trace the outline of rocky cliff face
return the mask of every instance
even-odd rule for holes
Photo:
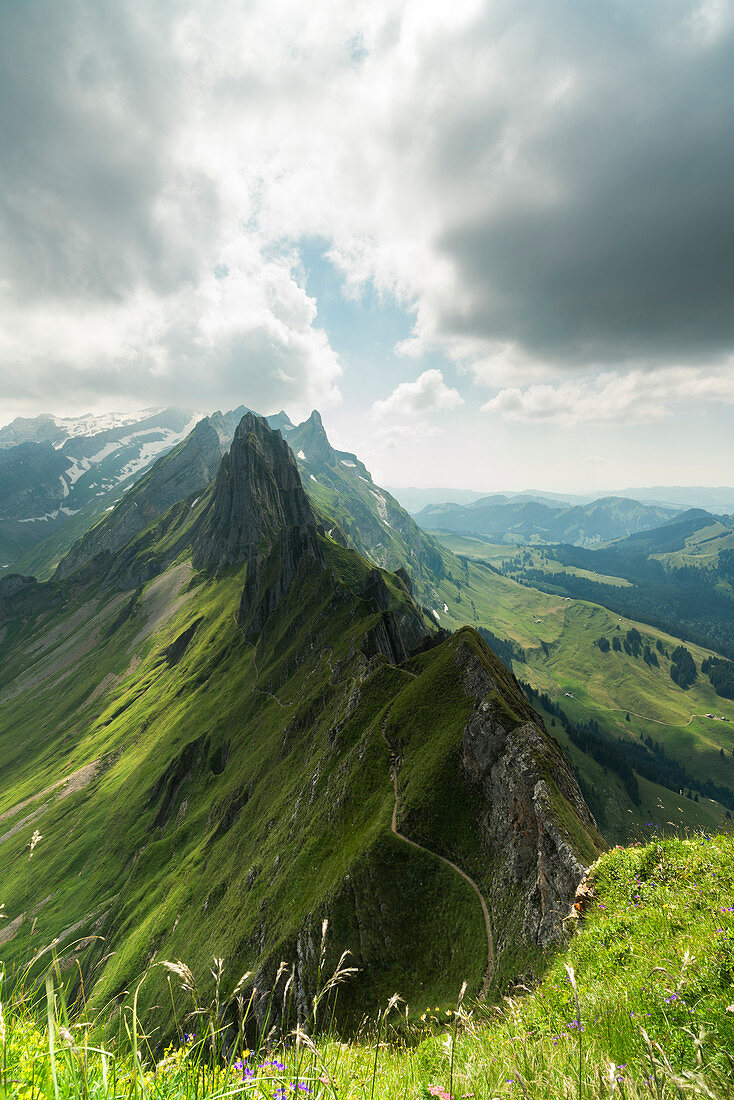
[[[281,603],[298,577],[306,580],[308,576],[325,568],[324,555],[313,523],[283,528],[278,535],[266,558],[257,548],[251,552],[246,579],[238,614],[238,620],[248,638],[258,637],[263,631],[270,616]]]
[[[308,419],[296,427],[288,430],[288,441],[294,452],[300,459],[316,465],[323,464],[334,466],[336,462],[336,455],[327,437],[319,411],[314,410]]]
[[[544,947],[559,941],[578,886],[589,864],[604,846],[565,754],[544,729],[541,721],[506,674],[501,685],[466,642],[459,644],[453,660],[462,673],[464,692],[474,700],[475,709],[463,732],[462,765],[480,788],[482,803],[478,819],[485,844],[498,857],[502,867],[501,884],[516,889],[522,898],[522,933],[526,940]]]
[[[412,518],[388,492],[375,484],[368,470],[355,454],[334,449],[330,443],[318,412],[314,411],[308,419],[287,433],[288,442],[297,458],[307,495],[338,524],[347,542],[381,568],[393,571],[401,566],[407,568],[419,601],[432,604],[434,583],[445,574],[440,550],[433,540],[420,529]]]
[[[195,568],[218,572],[225,568],[248,561],[251,555],[270,547],[285,527],[316,526],[316,519],[303,489],[297,467],[291,451],[279,433],[271,429],[265,419],[253,413],[247,413],[239,424],[230,450],[221,463],[210,504],[201,519],[194,542],[192,560]]]

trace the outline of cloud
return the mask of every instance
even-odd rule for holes
[[[175,402],[205,408],[243,401],[258,408],[286,404],[295,411],[338,402],[342,364],[317,321],[317,304],[304,290],[298,251],[263,231],[257,221],[257,171],[249,175],[239,166],[247,136],[233,142],[233,102],[250,99],[250,124],[268,64],[264,57],[248,88],[227,89],[228,67],[206,36],[193,40],[206,13],[193,4],[171,4],[165,13],[133,0],[112,7],[76,0],[63,7],[42,0],[33,6],[5,5],[0,10],[0,94],[5,104],[0,133],[5,152],[0,169],[0,360],[3,372],[3,403],[10,407]],[[222,4],[219,11],[237,17],[231,5]]]
[[[415,331],[399,350],[416,356],[437,347],[481,384],[501,388],[495,409],[523,417],[555,400],[559,370],[655,372],[671,362],[718,364],[734,344],[734,221],[729,214],[734,162],[734,24],[730,5],[712,0],[599,1],[481,0],[313,0],[174,0],[169,4],[40,0],[0,6],[0,270],[3,394],[17,403],[108,400],[274,403],[300,407],[337,401],[341,363],[318,321],[318,304],[307,293],[298,255],[299,241],[321,239],[352,296],[370,287],[412,313]],[[411,390],[398,389],[380,405],[411,403]],[[590,401],[602,384],[588,383]]]
[[[401,382],[387,398],[373,402],[373,415],[383,418],[395,418],[408,417],[455,408],[464,403],[458,391],[449,387],[444,383],[442,371],[433,368],[422,373],[415,382]]]
[[[734,404],[734,373],[729,365],[714,371],[701,368],[664,368],[649,372],[638,370],[623,374],[604,373],[593,379],[568,379],[556,384],[536,384],[523,388],[511,387],[503,389],[482,406],[482,411],[495,414],[507,421],[524,422],[554,422],[561,426],[570,426],[582,423],[614,424],[647,423],[661,420],[670,415],[676,405],[693,402],[712,401]]]

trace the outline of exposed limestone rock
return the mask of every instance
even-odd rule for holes
[[[465,727],[463,741],[463,767],[481,785],[482,803],[480,822],[485,842],[503,863],[502,879],[510,886],[518,887],[525,896],[522,933],[529,941],[545,946],[562,939],[564,919],[569,912],[578,885],[586,870],[573,836],[599,835],[564,752],[542,729],[540,719],[533,713],[517,686],[512,698],[507,700],[507,683],[500,687],[465,644],[457,648],[455,662],[464,668],[464,691],[476,699],[476,709]],[[512,712],[519,711],[520,723]]]
[[[227,567],[247,561],[251,553],[270,547],[284,528],[316,525],[314,514],[303,490],[295,461],[289,448],[278,432],[272,430],[264,418],[248,412],[239,424],[229,453],[223,458],[216,480],[212,499],[202,518],[194,543],[192,560],[195,568],[217,572]]]
[[[376,625],[369,630],[365,636],[364,651],[368,658],[381,654],[392,664],[399,664],[408,658],[408,651],[392,611],[384,611]]]
[[[337,462],[336,455],[328,439],[319,413],[315,409],[308,419],[297,427],[288,432],[288,441],[295,454],[305,454],[305,460],[312,464],[325,464],[333,467]]]
[[[243,627],[247,637],[255,637],[261,633],[268,619],[285,597],[299,574],[305,579],[309,574],[324,568],[324,557],[314,525],[283,528],[278,536],[267,558],[258,550],[253,550],[249,560],[246,580],[241,599],[238,620]]]

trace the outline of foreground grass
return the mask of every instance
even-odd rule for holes
[[[172,1005],[159,1011],[168,1021],[174,1012],[183,1039],[163,1053],[156,1050],[156,1034],[142,1035],[132,995],[105,1034],[81,1013],[67,1014],[59,981],[52,970],[33,1007],[30,997],[7,996],[1,1028],[0,1095],[18,1097],[155,1097],[165,1100],[243,1095],[278,1100],[302,1094],[317,1100],[373,1100],[377,1097],[482,1100],[497,1097],[555,1098],[620,1096],[625,1098],[702,1096],[715,1100],[734,1095],[734,854],[733,835],[719,834],[616,849],[602,857],[593,871],[593,894],[566,949],[558,954],[541,983],[532,991],[519,990],[497,1007],[461,1004],[452,1012],[408,1008],[396,998],[350,1042],[339,1042],[330,1034],[314,1040],[288,1025],[286,1037],[270,1034],[272,1018],[262,1021],[251,1051],[244,1046],[253,999],[243,984],[236,996],[225,997],[217,964],[209,981],[214,993],[199,993],[185,968],[172,969]],[[274,1000],[288,1003],[288,971]],[[229,1008],[234,1024],[217,1030]],[[340,990],[336,985],[324,995],[324,1004]]]

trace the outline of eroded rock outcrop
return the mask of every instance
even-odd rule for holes
[[[464,728],[462,765],[481,788],[482,802],[479,817],[484,842],[503,864],[502,882],[520,891],[523,898],[522,931],[525,938],[544,947],[561,939],[565,920],[587,865],[604,845],[564,752],[545,730],[507,670],[500,685],[467,644],[458,645],[454,661],[462,669],[464,692],[475,699],[476,708]]]
[[[272,430],[265,419],[253,413],[247,413],[240,422],[230,449],[221,462],[210,504],[202,517],[194,543],[192,560],[195,568],[218,572],[225,568],[248,561],[251,554],[269,548],[286,527],[316,526],[315,516],[303,489],[295,460],[288,446],[278,432]]]

